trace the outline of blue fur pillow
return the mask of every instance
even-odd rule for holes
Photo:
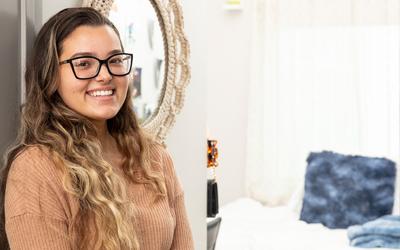
[[[305,179],[305,189],[300,219],[309,223],[321,223],[329,228],[346,228],[352,225],[361,224],[387,214],[391,214],[393,208],[396,170],[394,161],[383,158],[377,158],[358,156],[349,156],[331,152],[324,151],[320,153],[311,153],[307,159],[308,164]]]

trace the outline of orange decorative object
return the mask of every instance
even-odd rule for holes
[[[217,159],[218,157],[218,150],[216,146],[217,142],[217,140],[207,140],[208,144],[208,151],[207,149],[208,160],[207,167],[209,168],[213,167],[217,167],[218,165]]]

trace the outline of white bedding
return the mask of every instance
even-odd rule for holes
[[[298,220],[298,216],[293,210],[288,207],[280,207],[270,208],[262,206],[259,202],[246,198],[241,198],[221,208],[218,216],[222,218],[221,224],[216,246],[216,250],[351,250],[356,250],[361,248],[350,247],[346,229],[329,229],[319,224],[308,224],[302,221]],[[381,250],[388,248],[379,248]]]

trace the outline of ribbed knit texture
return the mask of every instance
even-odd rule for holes
[[[74,233],[71,229],[72,218],[78,211],[78,201],[64,190],[62,184],[62,175],[49,157],[49,154],[42,151],[35,147],[29,147],[20,154],[12,164],[7,181],[5,204],[6,233],[12,250],[26,249],[33,250],[46,250],[71,249],[72,244],[71,240]],[[169,249],[184,250],[194,249],[192,236],[185,209],[183,191],[175,172],[171,158],[165,149],[160,146],[152,146],[152,158],[155,165],[151,167],[162,171],[167,186],[167,196],[157,199],[152,188],[146,184],[135,183],[124,180],[127,186],[129,200],[133,202],[136,209],[135,224],[135,229],[138,235],[141,250],[165,250]],[[122,169],[115,167],[116,173],[122,177]]]

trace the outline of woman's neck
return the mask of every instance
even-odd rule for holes
[[[99,121],[92,121],[96,129],[97,135],[101,145],[103,158],[114,167],[118,167],[122,165],[122,156],[119,151],[118,148],[117,143],[113,136],[110,134],[108,130],[106,121],[103,122]]]
[[[104,152],[108,151],[114,147],[115,143],[114,139],[109,132],[107,126],[107,122],[105,121],[92,121],[95,127],[97,135],[102,147]]]

